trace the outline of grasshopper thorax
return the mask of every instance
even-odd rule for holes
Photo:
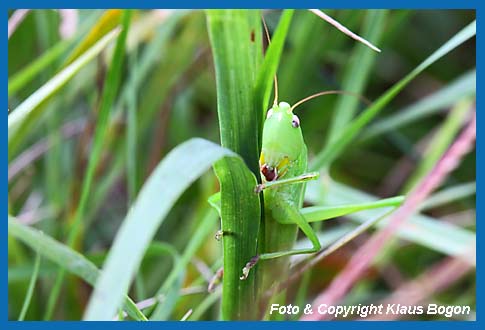
[[[289,104],[285,102],[281,102],[267,111],[267,117],[264,124],[263,131],[262,151],[260,157],[260,166],[261,172],[266,181],[273,181],[283,176],[291,165],[300,155],[304,148],[304,144],[299,118],[293,114],[292,110]]]

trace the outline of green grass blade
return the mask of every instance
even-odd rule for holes
[[[40,105],[62,87],[71,79],[74,77],[77,72],[93,59],[118,35],[119,30],[117,29],[108,34],[84,53],[79,58],[56,75],[30,96],[8,115],[8,132],[9,154],[11,146],[17,146],[18,143],[14,143],[16,139],[21,138],[20,132],[23,132],[27,123],[36,119],[40,114],[36,113],[36,110],[41,109]]]
[[[260,11],[252,10],[207,10],[207,21],[216,74],[217,100],[221,142],[222,146],[234,151],[241,155],[251,172],[239,162],[233,159],[227,159],[216,164],[215,171],[221,185],[221,201],[222,229],[227,235],[223,236],[224,256],[224,270],[222,308],[222,318],[226,320],[255,319],[257,310],[247,302],[255,301],[256,287],[255,277],[251,275],[245,282],[239,279],[243,267],[257,252],[257,240],[261,215],[260,198],[253,191],[259,177],[259,138],[261,126],[261,105],[256,104],[255,91],[254,87],[257,77],[258,68],[262,60]]]
[[[160,49],[168,48],[167,42],[180,20],[186,16],[188,12],[184,10],[177,10],[156,30],[156,34],[151,42],[147,45],[142,54],[141,53],[135,66],[136,74],[133,73],[129,75],[128,81],[124,86],[120,93],[121,97],[121,102],[127,102],[127,99],[131,92],[130,88],[138,88],[147,79],[153,68],[160,60]]]
[[[94,264],[88,260],[82,255],[38,230],[29,227],[22,224],[12,216],[9,216],[8,223],[8,233],[24,243],[44,257],[56,263],[60,266],[83,279],[89,284],[94,285],[98,277],[100,272]],[[125,296],[125,308],[128,314],[137,320],[146,320],[146,317],[141,313],[133,302],[129,298]]]
[[[84,316],[85,320],[109,320],[116,312],[121,302],[123,296],[127,291],[139,265],[142,257],[150,242],[172,206],[185,189],[211,166],[216,161],[225,156],[235,157],[241,162],[238,156],[226,149],[202,139],[192,139],[180,145],[170,152],[157,167],[142,188],[135,202],[123,222],[116,236],[103,268],[103,272],[98,280]]]
[[[206,296],[204,300],[194,308],[192,315],[189,318],[189,320],[194,321],[200,320],[204,313],[221,298],[221,290],[216,290],[215,292],[210,294]]]
[[[77,237],[85,211],[87,201],[90,193],[95,171],[101,157],[102,149],[107,132],[110,112],[118,90],[120,79],[127,35],[131,18],[131,11],[128,10],[123,13],[122,24],[123,29],[118,38],[113,56],[103,89],[102,102],[100,108],[96,129],[94,134],[93,145],[81,191],[81,197],[69,235],[68,241],[69,245],[73,244]]]
[[[405,108],[396,112],[395,114],[379,120],[369,126],[362,135],[360,140],[364,141],[418,121],[455,104],[457,100],[475,94],[476,90],[476,69],[466,73],[436,92]]]
[[[378,208],[391,207],[396,207],[402,204],[404,200],[404,195],[380,200],[374,202],[366,203],[353,204],[334,206],[315,206],[302,208],[301,211],[305,218],[308,222],[312,222],[326,220],[361,211],[366,210]]]
[[[469,248],[475,244],[476,240],[476,235],[471,231],[452,224],[443,222],[421,214],[417,214],[412,217],[400,228],[396,234],[397,237],[422,245],[428,248],[450,256],[461,256],[469,252]],[[322,204],[322,195],[325,195],[325,205],[349,203],[361,203],[375,201],[375,197],[356,189],[331,180],[326,188],[333,193],[327,195],[322,191],[322,187],[313,182],[309,182],[307,188],[306,201],[316,204]],[[363,223],[370,218],[375,218],[383,214],[384,210],[367,210],[352,214],[347,215],[348,218],[359,223]],[[386,219],[378,224],[378,227],[384,226],[388,223]],[[473,264],[475,260],[468,260]]]
[[[393,98],[417,76],[423,71],[438,60],[463,43],[476,35],[476,20],[460,31],[426,59],[406,76],[387,91],[380,97],[368,108],[348,125],[341,133],[338,138],[338,143],[329,144],[320,152],[316,155],[310,167],[310,170],[316,170],[320,168],[328,167],[333,160],[341,154],[345,147],[347,147],[362,130]]]
[[[427,175],[441,158],[453,141],[459,131],[468,118],[474,102],[474,100],[466,99],[457,103],[451,110],[446,120],[432,138],[424,153],[424,156],[413,173],[407,180],[402,191],[407,194],[417,183]]]
[[[210,234],[214,234],[215,230],[214,229],[217,218],[217,214],[214,210],[210,209],[202,219],[198,227],[185,248],[182,255],[169,274],[157,294],[165,294],[174,284],[181,276],[190,262],[190,261],[200,247],[207,239]],[[151,316],[151,320],[162,320],[163,306],[159,304]]]
[[[81,194],[80,200],[69,229],[67,241],[68,246],[73,247],[81,231],[85,214],[88,199],[91,192],[91,188],[94,178],[95,172],[102,155],[102,149],[107,134],[110,114],[119,86],[126,41],[131,18],[131,10],[123,11],[122,22],[122,30],[117,40],[113,56],[103,88],[102,99],[96,127],[93,140],[93,144],[85,176],[82,183]],[[49,319],[53,312],[55,307],[64,277],[64,273],[62,269],[56,279],[49,301],[45,319]]]
[[[363,44],[356,43],[348,65],[344,73],[342,85],[342,90],[351,92],[362,95],[370,74],[378,55]],[[336,142],[336,138],[356,113],[359,103],[357,98],[345,95],[341,95],[333,112],[333,117],[329,132],[328,143],[331,144]],[[361,36],[367,40],[374,44],[378,44],[384,31],[386,20],[388,14],[388,10],[371,10],[367,12],[362,31]]]
[[[47,67],[59,58],[68,48],[71,44],[71,40],[64,40],[59,42],[48,50],[26,67],[17,73],[12,76],[9,80],[8,87],[8,96],[10,97],[22,88],[35,77],[45,68]]]
[[[425,201],[421,204],[420,209],[425,210],[432,209],[462,199],[470,197],[476,194],[476,182],[466,182],[468,183],[459,184],[441,190],[432,195]]]
[[[137,48],[134,50],[130,60],[130,65],[131,71],[128,80],[121,90],[118,104],[116,109],[121,109],[126,108],[127,127],[126,134],[126,161],[127,181],[129,197],[129,204],[133,201],[139,188],[139,184],[137,179],[139,166],[140,167],[137,149],[138,131],[142,129],[139,118],[138,111],[140,111],[140,103],[139,91],[153,67],[160,59],[160,51],[164,46],[180,19],[187,15],[188,12],[184,10],[178,10],[171,15],[158,29],[156,36],[147,46],[139,56]]]
[[[36,255],[32,274],[29,284],[25,299],[18,319],[19,321],[23,321],[24,320],[33,295],[33,293],[38,276],[39,272],[41,258],[39,253],[37,251]]]
[[[8,272],[8,283],[20,283],[20,282],[24,283],[30,279],[32,275],[33,271],[33,265],[23,265],[16,266],[14,265],[9,267]],[[57,267],[51,266],[41,265],[38,277],[41,278],[47,278],[52,275],[57,271]]]
[[[99,13],[95,12],[86,19],[83,22],[76,32],[76,35],[68,40],[61,40],[47,50],[41,55],[19,71],[15,73],[9,78],[8,89],[8,97],[10,97],[34,79],[40,75],[42,71],[43,71],[62,57],[67,51],[79,38],[78,36],[82,36],[93,23],[98,16]],[[115,28],[114,24],[110,30]],[[108,29],[105,34],[110,31]],[[97,42],[102,36],[96,40]],[[83,50],[87,52],[87,48]],[[79,52],[78,56],[82,54]],[[64,67],[68,65],[65,64]]]
[[[82,54],[94,44],[98,42],[102,38],[110,31],[120,24],[120,22],[122,19],[122,10],[118,9],[111,9],[106,11],[105,11],[103,15],[99,18],[94,26],[90,30],[86,37],[82,41],[71,53],[66,61],[66,65],[71,63],[74,61]]]
[[[224,253],[224,266],[222,315],[224,320],[255,319],[257,311],[247,302],[256,300],[256,284],[255,277],[251,276],[244,281],[240,280],[243,268],[249,260],[257,254],[257,240],[261,215],[260,201],[258,195],[253,192],[257,182],[253,174],[234,160],[226,160],[215,165],[216,174],[221,184],[221,212]]]
[[[254,84],[257,78],[257,71],[262,58],[260,18],[259,11],[235,10],[207,10],[207,17],[208,26],[216,73],[218,111],[221,141],[221,145],[241,155],[255,175],[259,173],[258,130],[258,117],[254,118],[255,108]]]
[[[208,199],[208,203],[218,212],[219,216],[221,215],[221,196],[220,192],[217,192],[209,197]]]
[[[266,111],[268,110],[270,96],[274,77],[277,71],[288,31],[295,10],[284,10],[266,53],[263,63],[258,73],[255,90],[256,90],[256,104],[260,104],[262,107],[262,115],[260,124],[260,128],[266,115]]]
[[[138,155],[136,139],[137,139],[137,111],[139,87],[137,76],[139,75],[137,66],[138,60],[138,52],[136,48],[129,60],[130,67],[132,68],[133,83],[125,85],[128,87],[126,99],[126,116],[127,120],[126,139],[126,172],[128,196],[127,205],[131,205],[137,193],[137,165]]]
[[[158,317],[156,320],[166,320],[170,315],[174,307],[185,278],[185,275],[182,271],[179,276],[165,292],[159,292],[158,296],[163,293],[163,299],[157,306],[157,309],[159,309]],[[150,254],[161,255],[165,254],[170,256],[173,259],[172,264],[175,268],[180,262],[180,256],[177,251],[172,245],[162,242],[153,242],[147,249],[147,255],[150,251]],[[152,314],[149,320],[154,320],[154,315]]]

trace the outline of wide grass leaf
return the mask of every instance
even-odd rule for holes
[[[260,197],[253,192],[259,176],[259,140],[262,116],[261,105],[257,103],[255,87],[258,69],[262,61],[261,30],[260,11],[250,10],[207,10],[207,21],[216,74],[217,104],[220,129],[221,145],[240,154],[248,167],[235,159],[224,159],[216,164],[215,171],[220,183],[222,231],[229,234],[223,236],[224,254],[224,270],[222,308],[222,318],[226,320],[251,319],[256,318],[256,309],[247,302],[255,301],[256,287],[255,277],[251,276],[244,281],[240,280],[242,269],[257,252],[257,241],[261,216]]]
[[[138,268],[142,258],[150,242],[175,202],[188,186],[209,169],[212,164],[223,157],[228,156],[243,162],[238,156],[230,151],[208,141],[196,138],[188,141],[178,146],[167,155],[156,168],[143,186],[137,198],[122,224],[116,236],[103,268],[102,274],[96,284],[94,292],[89,302],[84,318],[86,320],[109,320],[114,314],[122,301],[123,296],[127,291]]]
[[[9,215],[8,224],[8,234],[23,242],[44,257],[52,261],[72,273],[78,276],[93,286],[100,273],[98,269],[92,262],[88,260],[82,255],[50,237],[42,232],[25,225],[21,224],[18,220]],[[145,316],[141,313],[133,302],[127,297],[125,297],[125,309],[130,316],[137,320],[146,320]],[[113,318],[114,312],[111,316]]]

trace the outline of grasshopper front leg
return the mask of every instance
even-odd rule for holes
[[[281,179],[276,181],[272,181],[263,183],[256,186],[255,190],[256,194],[261,192],[265,189],[272,188],[276,188],[285,185],[295,184],[299,184],[303,183],[307,181],[314,180],[318,179],[320,173],[316,172],[310,172],[308,173],[304,173],[304,174],[286,179]]]

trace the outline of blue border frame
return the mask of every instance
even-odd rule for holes
[[[391,1],[387,0],[370,0],[366,1],[350,0],[329,0],[325,1],[303,0],[296,1],[284,0],[277,1],[275,0],[257,1],[251,0],[234,0],[229,3],[222,0],[209,0],[201,1],[191,0],[182,2],[174,0],[145,0],[141,1],[123,0],[116,1],[110,0],[99,1],[93,0],[87,0],[83,1],[77,0],[45,0],[41,2],[33,0],[16,0],[0,5],[6,8],[29,8],[33,9],[52,8],[106,9],[111,8],[132,8],[136,9],[149,8],[199,9],[216,8],[300,8],[324,8],[347,9],[355,8],[376,9],[384,8],[399,9],[405,8],[422,9],[475,9],[478,7],[480,0],[443,0],[439,1],[435,0],[427,0],[423,1],[413,0],[397,0]]]
[[[201,8],[313,8],[338,8],[342,9],[359,8],[385,8],[398,9],[402,8],[423,9],[476,9],[477,25],[479,32],[482,26],[481,21],[482,12],[480,0],[443,0],[439,1],[423,0],[393,1],[375,0],[371,1],[345,0],[313,1],[305,0],[291,1],[285,0],[279,1],[271,0],[267,1],[237,0],[228,3],[222,0],[188,1],[183,2],[171,0],[166,1],[154,0],[136,1],[122,0],[118,1],[108,0],[101,1],[85,0],[45,0],[41,2],[31,0],[1,1],[0,5],[5,11],[11,8],[91,8]],[[256,329],[292,329],[296,328],[309,329],[323,325],[310,322],[220,322],[215,321],[205,322],[108,322],[70,322],[66,321],[46,322],[24,322],[8,321],[8,269],[5,267],[1,287],[4,294],[1,305],[5,316],[0,322],[1,329],[48,329],[54,326],[59,326],[63,329],[98,329],[114,327],[121,329],[153,329],[158,327],[187,329],[198,328],[217,329],[228,326],[245,327],[250,326]],[[347,321],[332,322],[330,326],[349,328],[381,329],[390,327],[397,328],[404,328],[413,327],[427,329],[452,329],[475,328],[483,327],[482,317],[478,315],[481,311],[480,296],[482,285],[477,280],[477,321],[473,322],[455,321],[428,321],[359,322]],[[6,187],[2,194],[2,211],[6,216],[8,212],[7,202],[8,198],[8,127],[3,133],[1,147],[4,161],[2,165]],[[2,51],[2,59],[4,64],[1,68],[4,77],[2,98],[8,106],[8,60],[7,51]],[[482,69],[479,59],[485,57],[479,37],[477,32],[477,94],[479,94]],[[481,193],[482,177],[477,170],[476,176],[477,186],[476,208],[477,215],[482,214]],[[476,168],[479,169],[483,163],[480,150],[479,139],[477,130],[477,149]],[[7,223],[6,218],[1,228],[5,246],[7,245]],[[2,254],[3,266],[8,264],[8,252],[6,247]],[[483,122],[482,115],[477,110],[477,127]],[[477,253],[477,264],[481,263],[481,253]],[[4,22],[4,37],[7,33],[7,26]],[[477,239],[477,250],[483,245]],[[477,279],[479,279],[480,267],[477,266]],[[477,97],[477,108],[481,98]],[[8,123],[8,112],[4,124]],[[5,45],[8,50],[8,38]],[[479,226],[480,221],[477,221],[477,231]]]

